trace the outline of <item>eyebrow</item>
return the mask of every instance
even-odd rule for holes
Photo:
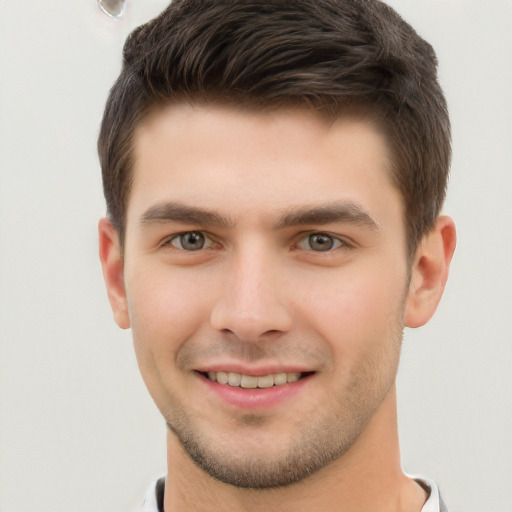
[[[374,231],[379,231],[379,225],[365,209],[360,205],[353,202],[343,201],[320,205],[304,205],[284,215],[278,223],[276,227],[279,229],[299,225],[317,225],[333,223],[347,223],[364,226]]]
[[[367,227],[374,231],[379,231],[379,225],[362,206],[353,202],[343,201],[319,205],[304,205],[284,214],[275,225],[275,229],[304,225],[320,225],[332,223],[348,223]],[[234,227],[235,223],[231,217],[209,210],[177,202],[165,202],[150,207],[142,216],[140,220],[141,225],[156,223],[177,222],[200,226],[213,226],[225,228]]]
[[[150,207],[142,216],[140,220],[141,224],[161,223],[170,222],[182,222],[188,224],[207,226],[231,227],[234,226],[233,220],[228,217],[212,211],[180,203],[172,202],[166,202]]]

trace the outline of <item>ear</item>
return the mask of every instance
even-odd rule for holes
[[[424,236],[418,247],[412,264],[410,284],[405,304],[404,322],[407,327],[418,327],[424,325],[432,316],[437,308],[443,293],[448,276],[449,268],[456,244],[456,232],[455,225],[452,219],[445,216],[440,216],[432,230]]]
[[[106,218],[101,218],[98,225],[99,243],[99,254],[108,295],[115,321],[120,328],[127,329],[130,327],[126,292],[124,283],[123,268],[123,262],[118,233],[110,221]]]

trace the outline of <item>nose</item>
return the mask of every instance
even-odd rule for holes
[[[214,329],[224,333],[231,333],[242,341],[251,342],[278,336],[290,330],[293,322],[286,290],[278,264],[270,257],[265,257],[261,251],[254,250],[244,254],[234,256],[225,270],[224,279],[211,314],[211,324]]]

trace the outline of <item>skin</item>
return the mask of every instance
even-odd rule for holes
[[[176,104],[153,112],[136,131],[134,178],[127,209],[125,252],[122,256],[117,234],[107,219],[99,221],[100,255],[115,320],[122,329],[131,327],[140,370],[151,395],[168,424],[168,479],[165,498],[166,511],[278,510],[287,511],[335,510],[354,511],[419,511],[426,498],[424,491],[401,471],[397,434],[395,384],[403,326],[422,326],[434,312],[441,297],[455,245],[455,229],[452,220],[443,216],[421,243],[410,268],[407,263],[403,200],[390,179],[390,160],[384,136],[368,121],[348,118],[329,123],[309,110],[291,109],[260,113],[225,106]],[[255,375],[292,371],[308,372],[309,377],[293,385],[283,400],[254,407],[230,403],[199,373],[224,369]],[[205,244],[183,247],[189,232]],[[312,235],[321,233],[321,245]]]

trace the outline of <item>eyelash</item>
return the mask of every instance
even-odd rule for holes
[[[197,252],[210,247],[214,243],[212,239],[202,231],[190,230],[192,231],[187,231],[176,234],[164,240],[163,245],[164,247],[171,246],[178,250],[186,252]],[[187,249],[183,247],[182,242],[182,238],[186,235],[200,235],[203,239],[203,245],[196,249]],[[178,241],[181,247],[174,244],[175,241]]]
[[[331,253],[338,249],[349,249],[353,247],[353,245],[342,238],[322,231],[315,231],[304,234],[301,234],[300,238],[296,246],[298,249],[316,253]],[[198,231],[192,230],[175,234],[163,241],[162,247],[171,246],[180,251],[187,252],[198,252],[211,247],[215,243],[204,231]],[[183,242],[182,238],[186,235],[200,235],[203,239],[203,244],[196,249],[187,249],[183,246]],[[315,251],[311,246],[311,242],[314,237],[322,237],[333,244],[324,250]],[[301,247],[302,243],[309,243],[309,248]]]
[[[348,248],[352,247],[347,241],[339,237],[323,231],[317,232],[311,232],[301,237],[297,246],[301,249],[317,253],[331,253],[338,249],[344,248]],[[314,250],[311,245],[313,242],[314,237],[323,238],[328,240],[331,244],[330,246],[325,248],[325,250]],[[307,243],[309,246],[309,248],[300,247],[302,243]]]

